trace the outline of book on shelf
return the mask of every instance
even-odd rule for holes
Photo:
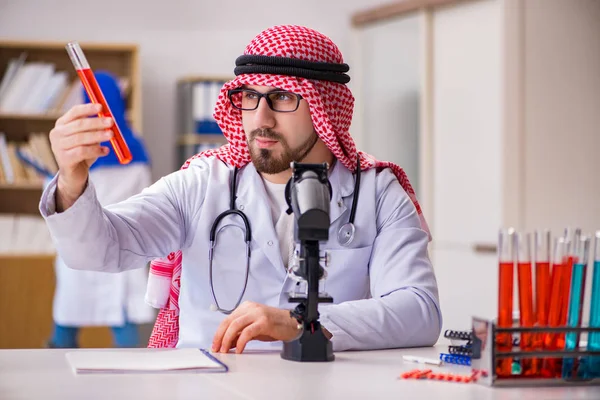
[[[27,61],[27,53],[23,52],[19,57],[10,60],[0,82],[0,113],[9,114],[61,114],[67,111],[72,107],[83,102],[83,94],[81,80],[74,75],[74,71],[65,71],[57,70],[55,65],[51,62]],[[122,92],[127,94],[130,89],[130,80],[122,76],[119,81]]]
[[[195,77],[180,80],[177,85],[178,132],[179,136],[178,145],[177,169],[190,157],[205,150],[217,148],[227,143],[221,130],[213,116],[214,111],[221,89],[228,79],[221,78]]]
[[[52,153],[47,135],[43,133],[34,133],[30,134],[28,140],[24,142],[17,142],[9,141],[4,133],[0,132],[0,184],[32,184],[42,186],[43,180],[55,175],[58,170],[58,167]]]
[[[26,141],[22,142],[9,141],[4,133],[0,133],[0,183],[4,191],[14,190],[9,186],[14,184],[14,188],[33,187],[39,186],[40,191],[48,180],[48,174],[56,174],[58,167],[52,154],[47,134],[41,133],[31,133]],[[0,213],[0,256],[7,254],[54,254],[55,250],[52,240],[44,220],[40,215],[10,213],[3,208],[4,213]],[[15,196],[12,200],[2,197],[4,201],[15,201]],[[7,192],[0,192],[0,196],[10,194]]]
[[[215,120],[213,116],[214,108],[217,102],[220,91],[226,81],[214,81],[183,81],[178,84],[178,95],[179,123],[178,129],[180,134],[198,133],[199,134],[221,134],[222,132]]]

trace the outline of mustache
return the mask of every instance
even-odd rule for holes
[[[282,135],[272,130],[267,128],[268,129],[256,129],[251,132],[249,137],[250,141],[254,141],[257,137],[263,138],[269,140],[275,140],[280,141],[283,139]]]

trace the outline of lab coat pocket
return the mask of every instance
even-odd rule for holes
[[[333,297],[335,303],[340,303],[345,301],[363,299],[368,297],[369,291],[369,263],[372,249],[372,245],[367,247],[355,248],[331,249],[327,250],[330,254],[330,261],[327,270],[327,277],[324,283],[325,290]]]

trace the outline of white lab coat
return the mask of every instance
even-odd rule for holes
[[[333,334],[333,351],[433,345],[437,341],[442,324],[435,276],[427,253],[428,235],[422,228],[415,207],[391,171],[370,169],[362,172],[356,218],[356,237],[350,248],[341,247],[337,239],[338,229],[348,221],[354,188],[353,173],[337,161],[330,176],[332,190],[329,240],[321,245],[321,250],[329,250],[332,256],[324,289],[334,298],[335,304],[319,306],[322,324]],[[210,310],[213,303],[209,282],[208,254],[210,229],[216,217],[229,208],[232,168],[213,157],[195,159],[187,169],[175,172],[161,179],[140,194],[124,202],[104,208],[97,202],[94,188],[91,183],[74,205],[65,212],[56,214],[54,201],[55,181],[45,190],[40,203],[40,210],[52,235],[70,267],[114,272],[143,266],[153,258],[162,257],[178,249],[182,250],[183,258],[179,304],[179,347],[210,348],[215,331],[225,315]],[[296,304],[289,303],[287,293],[293,289],[295,282],[286,275],[264,185],[254,166],[250,164],[240,170],[236,206],[248,216],[252,230],[250,275],[244,299],[284,309],[292,309]],[[240,230],[227,229],[218,237],[214,260],[214,290],[222,308],[233,307],[242,287],[246,263],[243,236]],[[247,348],[271,348],[282,344],[252,341]],[[243,226],[240,220],[231,217],[227,222]]]
[[[56,281],[56,288],[53,301],[53,318],[56,323],[66,326],[122,326],[126,320],[135,323],[149,323],[154,321],[156,312],[143,301],[147,282],[147,268],[138,268],[115,274],[102,272],[86,271],[85,265],[76,269],[68,268],[59,256],[55,263]],[[105,166],[94,169],[90,172],[90,179],[94,184],[100,205],[108,205],[122,201],[138,193],[151,184],[150,170],[147,164],[135,163],[127,166]]]

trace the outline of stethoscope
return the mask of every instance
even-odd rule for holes
[[[225,314],[231,314],[240,304],[245,293],[248,281],[250,264],[251,246],[251,229],[249,221],[247,217],[242,211],[235,208],[238,167],[234,167],[233,178],[230,185],[230,209],[218,215],[212,225],[209,238],[210,242],[209,253],[209,282],[211,292],[214,302],[211,306],[211,311],[219,311]],[[243,288],[234,307],[228,310],[220,307],[216,298],[213,282],[213,265],[214,249],[216,245],[217,228],[220,221],[228,215],[237,215],[243,220],[244,226],[244,231],[246,246],[246,269]],[[224,225],[219,231],[220,231],[229,225]],[[237,227],[236,224],[231,226]]]
[[[209,283],[212,296],[214,302],[210,308],[213,311],[218,311],[227,315],[232,313],[241,303],[247,287],[250,266],[251,246],[251,229],[249,221],[244,212],[235,208],[237,184],[238,167],[235,166],[232,180],[230,186],[230,208],[217,216],[211,227],[209,237],[210,242],[209,253]],[[246,268],[244,280],[244,285],[234,307],[230,309],[224,309],[220,307],[216,298],[213,282],[213,265],[214,251],[216,244],[217,229],[220,222],[229,215],[236,215],[240,217],[244,224],[244,233],[246,245]],[[360,187],[360,177],[361,173],[360,160],[358,156],[356,171],[356,177],[350,216],[349,221],[340,228],[337,235],[339,243],[345,247],[347,247],[354,241],[356,230],[354,222]],[[220,231],[229,225],[225,225],[219,231]],[[237,225],[231,225],[240,229]]]
[[[342,246],[347,247],[353,242],[355,235],[356,229],[354,223],[355,216],[359,193],[360,187],[360,177],[361,173],[360,160],[360,156],[357,156],[357,164],[355,173],[356,175],[356,179],[354,189],[351,211],[348,223],[344,224],[338,231],[338,241]]]

